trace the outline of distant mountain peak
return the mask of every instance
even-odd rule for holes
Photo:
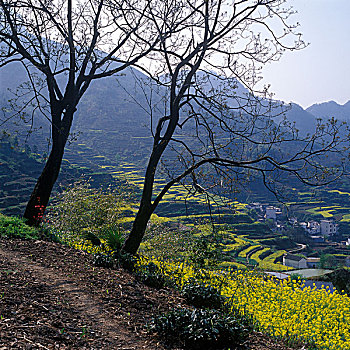
[[[316,117],[319,118],[331,118],[333,117],[340,120],[350,120],[350,99],[349,101],[342,105],[334,101],[330,101],[321,103],[318,103],[314,104],[305,110],[312,114]]]

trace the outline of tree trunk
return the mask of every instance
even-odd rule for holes
[[[125,252],[131,254],[135,254],[139,247],[145,233],[146,227],[147,229],[147,224],[154,210],[152,203],[152,198],[154,179],[157,165],[165,147],[154,147],[147,167],[142,195],[138,212],[135,219],[133,223],[132,229],[122,249]]]
[[[154,137],[154,144],[152,152],[150,156],[146,171],[144,185],[141,199],[139,209],[133,224],[132,229],[122,249],[126,253],[132,254],[136,253],[140,245],[146,230],[148,222],[157,204],[152,202],[153,187],[156,170],[160,160],[175,130],[179,119],[178,110],[178,104],[176,109],[172,111],[170,118],[160,118],[157,126],[156,133]],[[170,120],[165,135],[161,138],[161,131],[164,124],[164,120]]]
[[[75,105],[71,103],[68,110],[64,113],[62,120],[61,117],[63,110],[53,105],[51,110],[52,116],[52,148],[49,157],[43,170],[35,186],[25,210],[23,217],[27,220],[26,223],[31,226],[37,227],[41,222],[50,198],[51,193],[60,171],[62,161],[65,147],[70,131],[75,110]]]
[[[25,210],[23,217],[28,225],[37,227],[41,222],[51,194],[54,185],[58,177],[64,152],[65,142],[60,142],[53,147],[51,151],[47,162],[35,186]]]
[[[145,233],[146,227],[147,229],[147,224],[151,216],[152,212],[151,207],[145,204],[141,204],[138,212],[132,227],[132,229],[123,247],[123,251],[130,254],[136,254]]]

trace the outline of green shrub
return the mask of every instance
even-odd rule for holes
[[[39,234],[38,230],[29,226],[25,224],[25,221],[17,217],[10,217],[0,214],[0,236],[10,238],[33,239],[39,239]]]
[[[39,239],[50,242],[60,243],[60,241],[58,237],[55,234],[49,227],[45,222],[42,222],[38,228],[37,228],[39,236]]]
[[[202,308],[206,308],[219,309],[223,307],[224,301],[224,297],[220,295],[219,291],[215,288],[209,285],[206,285],[191,278],[184,287],[182,291],[183,296],[185,297],[188,303],[196,307]]]
[[[146,231],[144,241],[141,246],[141,253],[150,257],[155,256],[160,259],[164,260],[179,261],[183,261],[188,255],[196,239],[191,231],[173,230],[165,223],[159,223],[152,221]]]
[[[162,288],[165,284],[165,279],[158,266],[152,262],[151,262],[146,265],[142,266],[142,268],[137,271],[136,276],[144,283],[149,286],[157,289]]]
[[[124,234],[120,227],[120,222],[126,203],[124,196],[123,187],[113,191],[110,187],[108,190],[96,189],[91,188],[89,182],[81,180],[68,187],[54,199],[46,215],[46,219],[52,232],[64,241],[74,241],[83,239],[90,242],[94,245],[101,245],[103,241],[109,248],[119,250],[122,243]]]
[[[183,308],[181,309],[174,309],[167,313],[154,318],[150,323],[149,328],[151,332],[155,332],[165,337],[171,341],[182,340],[186,349],[227,349],[239,344],[245,337],[247,329],[240,321],[240,319],[232,315],[228,315],[222,314],[215,310],[207,310],[197,309],[191,310]]]
[[[138,258],[135,256],[131,254],[123,252],[121,252],[118,256],[118,261],[121,266],[126,270],[130,272],[134,272],[135,270],[135,266],[138,262]]]
[[[106,227],[102,230],[101,235],[105,238],[105,242],[106,244],[110,249],[118,254],[120,251],[124,243],[125,239],[125,234],[123,230],[120,227],[116,226],[115,227],[111,226],[110,227]]]
[[[102,243],[100,239],[93,231],[88,228],[84,228],[81,230],[80,237],[87,241],[89,241],[92,245],[96,246],[100,246]]]
[[[221,262],[222,258],[220,250],[218,248],[218,243],[216,240],[215,236],[201,236],[196,239],[191,247],[188,258],[192,265],[198,268],[214,268]]]
[[[97,253],[93,255],[93,265],[100,267],[108,268],[112,268],[114,265],[113,259],[110,255],[103,253]]]
[[[152,223],[146,233],[144,242],[142,244],[141,249],[141,253],[150,257],[154,256],[161,260],[182,261],[188,261],[194,266],[198,268],[209,267],[216,267],[221,260],[221,256],[219,252],[217,239],[216,235],[209,232],[209,234],[205,236],[197,236],[198,230],[182,230],[179,228],[173,228],[169,226],[169,223]]]

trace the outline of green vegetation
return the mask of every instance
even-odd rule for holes
[[[43,157],[35,153],[31,153],[30,148],[26,143],[24,146],[19,145],[17,138],[8,135],[5,133],[0,136],[0,210],[3,214],[15,216],[22,215],[37,179],[42,171],[44,164],[41,162]],[[91,169],[85,166],[80,163],[76,164],[66,161],[63,165],[58,179],[57,184],[54,188],[54,194],[57,194],[60,190],[83,176],[91,179],[92,185],[96,187],[110,185],[115,186],[116,182],[111,175],[106,174],[106,172],[94,175]]]
[[[216,349],[227,348],[240,344],[244,337],[247,333],[247,329],[242,321],[242,317],[238,317],[233,315],[226,315],[214,310],[191,309],[173,309],[168,313],[155,317],[149,326],[150,331],[160,334],[173,342],[177,342],[180,338],[187,349],[207,349],[212,348]]]
[[[250,255],[250,258],[256,261],[259,265],[260,267],[260,264],[262,261],[264,253],[269,252],[270,252],[270,249],[268,248],[262,248]]]
[[[208,225],[203,225],[201,229],[194,230],[178,226],[168,226],[165,222],[161,223],[152,221],[145,235],[145,239],[140,248],[140,252],[149,257],[155,256],[160,259],[180,262],[181,261],[189,260],[194,266],[201,267],[214,267],[220,263],[220,251],[216,236],[207,232],[211,230]]]
[[[27,226],[23,220],[19,218],[15,217],[10,217],[0,214],[0,237],[10,238],[31,239],[37,239],[41,236],[37,229]]]
[[[194,307],[201,308],[222,309],[224,306],[225,300],[220,293],[220,291],[213,287],[205,284],[201,282],[194,279],[191,279],[185,284],[182,290],[182,294],[190,305],[193,305]]]
[[[320,216],[320,215],[324,218],[328,218],[333,217],[333,216],[337,209],[341,208],[337,206],[323,207],[319,206],[321,207],[309,209],[308,208],[307,212],[314,215],[315,216]]]
[[[250,246],[246,249],[240,252],[239,252],[238,256],[241,257],[245,258],[250,252],[257,249],[258,247],[260,250],[261,246],[262,245],[254,245]]]
[[[279,242],[272,239],[264,240],[271,245],[258,244],[258,239],[250,239],[245,235],[237,235],[237,231],[230,231],[228,226],[213,233],[212,224],[201,224],[195,229],[180,225],[168,220],[155,216],[146,236],[142,251],[150,257],[141,256],[137,259],[132,257],[119,257],[120,264],[135,271],[137,279],[152,287],[161,288],[165,285],[173,285],[180,289],[186,300],[196,308],[173,310],[169,313],[156,316],[149,326],[151,330],[174,341],[180,337],[187,348],[225,347],[229,341],[231,347],[233,338],[243,340],[251,324],[278,337],[286,337],[285,329],[293,329],[290,341],[305,338],[305,330],[312,326],[316,329],[315,338],[307,338],[310,343],[314,342],[328,344],[328,338],[322,337],[323,331],[313,324],[308,326],[302,323],[295,329],[290,327],[285,319],[282,323],[275,318],[275,309],[271,312],[270,303],[282,308],[276,311],[287,313],[289,308],[297,306],[300,282],[286,284],[277,288],[275,283],[268,280],[263,283],[259,274],[251,275],[247,272],[221,271],[222,267],[241,266],[234,259],[249,257],[249,263],[256,262],[260,268],[275,270],[283,270],[283,266],[276,262],[285,251],[281,250],[273,251],[272,246]],[[112,269],[117,262],[113,259],[112,250],[118,251],[123,239],[122,230],[114,231],[115,225],[119,228],[124,213],[133,214],[131,203],[119,192],[92,189],[87,182],[79,182],[69,187],[55,200],[48,218],[56,217],[56,221],[49,221],[52,230],[65,238],[67,243],[78,248],[94,252],[94,265]],[[310,307],[315,304],[325,318],[327,313],[327,301],[323,302],[316,292],[308,291],[310,296],[306,302]],[[107,209],[113,204],[118,215],[110,216]],[[63,220],[65,226],[57,226],[59,216]],[[232,258],[217,265],[217,261],[226,257]],[[220,248],[226,255],[220,257],[216,251]],[[26,226],[22,221],[23,228],[19,232],[25,232]],[[292,305],[286,297],[295,299]],[[9,220],[18,223],[18,219],[6,218]],[[342,303],[341,296],[336,295],[337,300]],[[339,325],[335,332],[343,332]],[[86,231],[85,221],[91,229]],[[320,344],[319,349],[327,349]],[[277,329],[272,327],[279,322]],[[9,227],[2,222],[0,226]],[[294,312],[301,313],[306,311],[299,310]],[[337,346],[343,344],[340,339]],[[114,220],[112,225],[108,220]],[[86,240],[82,245],[80,240]],[[216,239],[210,241],[211,236]],[[215,308],[210,310],[203,308]]]
[[[101,189],[93,189],[88,181],[81,180],[68,187],[54,199],[48,213],[47,212],[46,219],[53,234],[60,238],[63,241],[88,241],[97,246],[104,244],[113,250],[119,251],[124,240],[124,234],[121,221],[124,211],[129,211],[128,198],[125,197],[125,192],[122,187],[118,190],[109,188],[105,190]]]
[[[140,280],[145,284],[151,287],[159,289],[163,287],[166,283],[166,281],[160,269],[157,265],[152,262],[148,262],[150,263],[139,266],[138,267],[136,271],[136,275],[139,280]]]
[[[286,251],[282,250],[273,253],[264,258],[260,263],[259,261],[259,266],[260,268],[272,271],[276,270],[277,271],[286,271],[292,269],[292,268],[285,266],[280,263],[276,263],[277,260],[285,254],[286,254]]]

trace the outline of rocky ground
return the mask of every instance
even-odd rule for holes
[[[166,288],[158,290],[146,286],[135,279],[135,277],[122,269],[107,269],[94,266],[90,255],[55,243],[40,241],[7,240],[0,239],[0,350],[11,349],[111,349],[125,350],[138,349],[183,349],[182,345],[171,346],[155,335],[149,335],[145,329],[145,324],[156,314],[180,305],[184,306],[185,302],[177,292]],[[247,341],[242,345],[242,349],[264,350],[268,349],[285,350],[290,348],[260,333],[251,333]]]

